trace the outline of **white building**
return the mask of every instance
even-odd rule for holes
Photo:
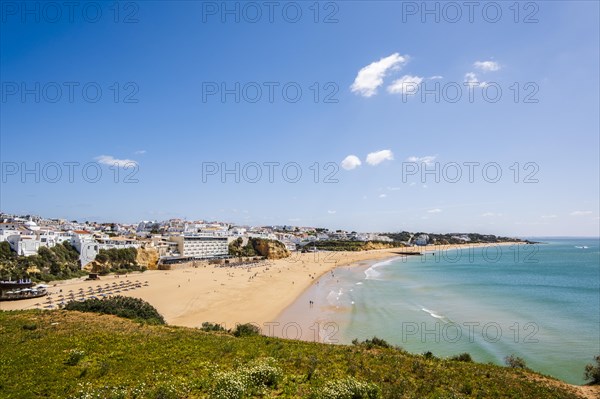
[[[38,238],[43,246],[50,247],[54,247],[55,245],[63,243],[65,241],[71,242],[72,238],[72,235],[65,232],[58,231],[49,229],[40,229],[37,233]]]
[[[202,234],[198,234],[196,235],[183,235],[170,237],[170,240],[176,242],[178,245],[178,252],[183,257],[191,257],[199,259],[204,259],[227,256],[229,253],[229,247],[228,245],[230,240],[226,237],[219,237]]]
[[[423,246],[427,245],[429,241],[429,236],[425,234],[421,234],[416,238],[415,243],[416,245]]]
[[[84,243],[89,242],[93,242],[94,238],[92,233],[86,230],[73,230],[72,233],[71,243],[81,255],[82,248]]]
[[[97,241],[95,240],[85,240],[80,242],[80,257],[79,259],[82,267],[95,260],[96,257],[101,250],[133,248],[140,248],[141,244],[140,242],[134,239],[130,239],[118,237],[103,239]]]
[[[8,243],[11,247],[11,249],[21,256],[29,256],[37,254],[39,249],[42,245],[40,240],[36,239],[36,237],[32,235],[22,235],[12,235],[7,238]]]

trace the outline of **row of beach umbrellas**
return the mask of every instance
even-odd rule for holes
[[[99,299],[118,294],[149,286],[148,281],[142,282],[135,280],[134,282],[127,280],[126,281],[109,283],[103,285],[99,284],[94,287],[82,288],[76,291],[71,288],[66,295],[62,293],[49,293],[44,303],[36,303],[34,306],[38,308],[42,308],[51,309],[63,307],[68,303],[72,301],[83,301],[87,299]]]

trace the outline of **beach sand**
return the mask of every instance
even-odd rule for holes
[[[252,322],[261,326],[265,323],[275,319],[278,314],[289,305],[322,274],[340,265],[353,263],[368,259],[380,259],[393,256],[398,249],[387,249],[359,252],[326,252],[295,254],[290,258],[258,262],[258,266],[248,267],[216,267],[205,262],[198,262],[174,266],[174,270],[163,271],[155,270],[118,276],[111,275],[102,277],[95,281],[86,281],[82,278],[50,283],[49,292],[54,304],[59,303],[58,295],[68,296],[70,291],[78,295],[82,288],[86,298],[93,294],[88,294],[90,288],[96,289],[98,285],[129,282],[134,283],[138,281],[143,286],[116,294],[114,289],[109,290],[114,294],[140,298],[155,306],[164,317],[168,324],[191,327],[199,327],[205,321],[222,324],[228,328],[234,328],[235,324]],[[0,302],[0,310],[33,309],[48,306],[47,297],[16,301]],[[96,290],[93,295],[100,296]]]
[[[168,324],[191,327],[200,327],[203,322],[219,323],[228,328],[232,328],[238,323],[255,323],[264,328],[265,323],[271,322],[324,274],[339,266],[384,259],[398,256],[397,252],[437,251],[440,247],[412,247],[353,252],[326,252],[294,254],[290,258],[260,262],[255,267],[216,267],[203,262],[192,264],[178,265],[176,269],[165,271],[155,270],[118,276],[104,276],[96,281],[86,281],[79,279],[50,283],[49,292],[54,304],[59,303],[58,295],[67,295],[71,290],[77,294],[82,288],[86,298],[90,288],[128,281],[132,283],[139,282],[142,286],[126,291],[112,294],[140,298],[152,304],[164,317]],[[36,298],[19,301],[0,302],[0,310],[33,309],[48,305],[47,298]],[[93,295],[99,296],[97,290]]]

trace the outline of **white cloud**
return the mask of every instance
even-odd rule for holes
[[[397,69],[404,65],[408,60],[408,56],[403,56],[398,53],[395,53],[387,57],[383,58],[364,67],[359,71],[351,87],[351,91],[359,94],[365,97],[370,97],[376,94],[378,89],[383,83],[383,78],[385,77],[389,70]]]
[[[328,214],[334,214],[338,211],[334,210],[328,210],[328,212],[327,210]]]
[[[385,198],[388,196],[385,194],[381,194],[380,193],[379,198]]]
[[[552,214],[550,215],[542,215],[541,218],[546,219],[558,218],[557,217],[557,215]]]
[[[401,187],[393,187],[389,186],[388,185],[387,190],[392,191],[397,191],[401,190]]]
[[[354,155],[348,155],[341,163],[341,167],[346,170],[350,170],[354,169],[362,164],[362,163],[358,157]]]
[[[102,164],[110,166],[125,167],[129,167],[136,166],[137,162],[133,160],[125,159],[117,159],[112,156],[108,155],[101,155],[97,157],[96,156],[95,160]]]
[[[472,72],[469,72],[465,74],[464,82],[468,84],[469,86],[474,87],[484,87],[488,84],[485,82],[480,82],[476,74]]]
[[[431,80],[434,80],[443,79],[443,76],[439,75],[434,75],[436,76],[431,76],[431,77],[427,79]]]
[[[500,66],[497,62],[491,61],[477,61],[472,65],[476,68],[486,72],[498,71],[501,67]]]
[[[406,159],[410,162],[423,163],[429,165],[433,163],[437,157],[437,155],[429,155],[427,156],[420,157],[414,156],[412,156]]]
[[[592,211],[574,211],[569,214],[572,216],[583,216],[592,214]]]
[[[139,151],[135,151],[134,154],[141,155],[145,154],[148,151],[144,150],[137,150]]]
[[[392,94],[400,94],[413,95],[418,92],[418,87],[422,82],[424,78],[417,76],[405,75],[400,78],[394,81],[387,87],[387,91]]]
[[[382,151],[373,152],[368,154],[366,160],[366,162],[370,165],[374,166],[379,164],[387,160],[393,160],[393,154],[391,150],[380,150]]]
[[[429,210],[426,212],[431,213],[441,213],[442,211],[441,209],[437,208]]]

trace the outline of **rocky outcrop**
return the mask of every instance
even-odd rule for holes
[[[253,246],[255,250],[259,255],[263,256],[267,259],[278,259],[285,258],[289,257],[291,253],[287,250],[284,244],[278,241],[273,240],[259,239],[254,239],[253,242]]]
[[[138,265],[147,267],[150,271],[151,270],[157,269],[158,259],[159,261],[159,255],[158,251],[154,248],[139,248],[137,251],[136,261]]]

